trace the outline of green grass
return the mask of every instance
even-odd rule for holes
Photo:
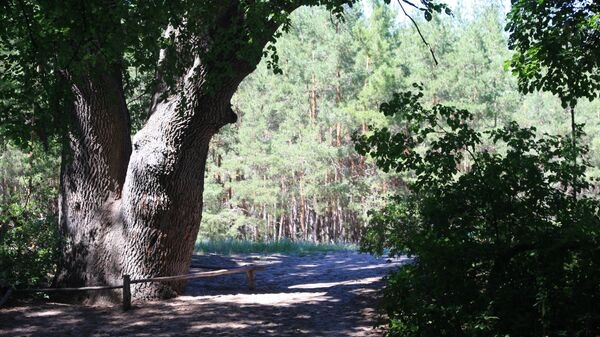
[[[277,241],[260,242],[236,240],[197,240],[195,248],[195,253],[204,254],[214,253],[223,255],[242,254],[271,254],[275,253],[288,254],[306,254],[323,252],[344,251],[357,251],[358,247],[354,244],[325,244],[302,241],[281,240]]]

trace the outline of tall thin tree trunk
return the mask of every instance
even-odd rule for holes
[[[341,84],[341,72],[339,66],[336,69],[336,76],[335,95],[335,102],[337,103],[341,103],[343,99],[342,95]]]
[[[309,116],[311,124],[315,122],[317,115],[317,108],[318,110],[317,101],[316,79],[316,74],[312,74],[311,85],[311,87],[309,93]]]
[[[282,240],[284,236],[285,220],[285,216],[283,212],[282,212],[279,223],[279,229],[277,238],[280,242]]]
[[[302,238],[305,239],[306,234],[307,234],[306,221],[306,210],[304,192],[304,184],[302,178],[299,183],[300,183],[300,207],[299,211],[300,223],[300,228],[302,232]]]
[[[318,237],[318,208],[317,199],[315,195],[313,198],[313,207],[314,211],[313,211],[312,232],[312,241],[315,243],[319,242]]]

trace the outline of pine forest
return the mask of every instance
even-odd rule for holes
[[[317,242],[359,242],[368,217],[368,210],[381,207],[388,193],[402,188],[410,177],[381,172],[373,161],[356,153],[353,136],[368,133],[370,127],[384,127],[392,122],[378,112],[380,104],[390,99],[392,93],[411,89],[413,83],[422,83],[430,105],[441,104],[467,109],[474,114],[473,126],[480,130],[498,127],[513,119],[523,126],[535,126],[540,134],[569,134],[570,117],[557,98],[545,93],[535,93],[526,96],[518,92],[516,78],[503,66],[510,57],[504,30],[505,10],[500,3],[483,2],[463,16],[459,8],[452,18],[437,16],[430,22],[415,17],[419,28],[434,52],[435,60],[410,21],[403,19],[399,10],[385,5],[382,1],[370,1],[367,16],[363,7],[357,6],[346,13],[344,20],[338,20],[323,8],[303,8],[293,13],[291,29],[276,43],[282,74],[274,73],[266,57],[254,73],[243,82],[233,100],[234,109],[239,117],[236,124],[223,129],[213,140],[205,180],[204,210],[200,236],[207,238],[232,238],[258,240],[305,240]],[[585,124],[593,167],[600,167],[600,139],[596,137],[600,126],[598,102],[582,102],[577,109],[577,122]]]

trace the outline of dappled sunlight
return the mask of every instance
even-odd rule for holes
[[[376,264],[378,265],[374,265],[355,267],[351,267],[347,269],[354,271],[367,270],[386,268],[389,266],[386,264]]]
[[[233,329],[237,330],[244,329],[254,324],[246,323],[227,322],[225,323],[210,323],[192,324],[189,328],[188,330],[194,330],[215,329]],[[261,322],[253,322],[257,324]]]
[[[314,268],[319,266],[316,264],[301,264],[303,265],[298,265],[299,268]]]
[[[325,301],[332,302],[336,302],[337,300],[327,295],[327,292],[293,292],[291,293],[245,294],[213,296],[199,296],[195,297],[191,296],[182,296],[178,298],[178,300],[190,302],[209,303],[226,303],[239,305],[254,304],[287,307],[305,303],[314,304]]]
[[[219,267],[235,267],[250,264],[257,264],[266,268],[256,273],[256,290],[247,290],[246,274],[227,275],[190,281],[185,294],[171,300],[146,302],[134,301],[132,310],[124,313],[118,304],[112,307],[95,307],[46,303],[4,309],[0,311],[0,336],[95,336],[99,337],[120,336],[242,336],[246,337],[273,336],[373,337],[381,335],[381,330],[373,328],[377,317],[376,305],[382,278],[388,271],[397,266],[398,262],[386,263],[382,259],[362,254],[341,253],[304,256],[292,255],[262,256],[258,259],[252,256],[194,256],[194,264]]]
[[[60,315],[64,313],[63,311],[59,310],[49,310],[47,311],[41,312],[37,312],[29,313],[25,314],[25,317],[50,317]]]
[[[314,271],[302,270],[304,271],[293,272],[295,273],[290,273],[288,274],[292,277],[301,278],[309,278],[318,274]]]
[[[369,277],[371,278],[366,278],[358,280],[353,280],[337,282],[321,283],[314,283],[294,285],[287,288],[291,289],[314,289],[329,288],[338,286],[351,285],[362,285],[371,284],[380,281],[382,277]]]

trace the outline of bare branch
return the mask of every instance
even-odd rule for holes
[[[436,58],[433,50],[431,46],[426,40],[422,34],[417,23],[415,21],[406,11],[403,5],[402,6],[402,2],[405,2],[417,8],[415,5],[405,0],[398,0],[398,2],[403,12],[411,21],[416,29],[424,44],[428,47],[436,66],[438,65],[438,62]]]

